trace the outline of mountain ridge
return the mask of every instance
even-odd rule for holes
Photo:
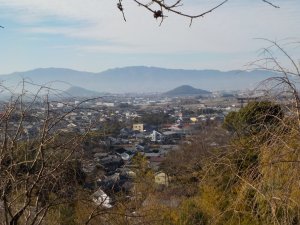
[[[236,70],[230,71],[208,70],[202,70],[170,69],[158,67],[140,66],[131,66],[129,67],[122,67],[105,70],[101,72],[95,72],[79,71],[71,69],[50,67],[51,68],[39,68],[23,72],[17,72],[0,76],[0,80],[3,80],[3,85],[7,84],[11,86],[25,78],[39,85],[49,84],[59,89],[65,90],[73,86],[81,87],[92,91],[116,93],[134,92],[138,93],[157,92],[165,92],[173,88],[184,84],[199,88],[213,91],[220,90],[238,90],[255,88],[258,83],[277,74],[258,70],[248,71]]]
[[[81,87],[75,86],[73,86],[69,88],[62,94],[69,96],[80,97],[98,97],[103,96],[109,93],[102,93],[94,91],[89,90]]]

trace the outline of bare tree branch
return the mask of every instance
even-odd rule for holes
[[[264,2],[270,5],[275,8],[281,8],[279,6],[272,3],[272,2],[265,0],[261,0]]]
[[[181,11],[180,8],[183,6],[184,0],[174,0],[173,3],[168,3],[167,4],[165,0],[151,0],[147,3],[141,0],[133,0],[138,6],[142,6],[144,8],[149,12],[152,13],[154,18],[157,19],[161,19],[160,25],[161,23],[162,25],[163,20],[167,17],[166,12],[170,12],[169,13],[178,15],[190,19],[190,27],[194,19],[200,18],[214,11],[222,6],[226,3],[230,1],[228,0],[224,0],[217,4],[213,7],[212,8],[200,13],[196,14],[197,15],[190,14],[186,12]],[[126,21],[122,0],[118,0],[117,6],[120,11],[122,12],[123,18]],[[279,6],[272,3],[271,1],[267,0],[260,0],[263,2],[275,8],[280,8]]]

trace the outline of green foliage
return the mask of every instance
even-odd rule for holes
[[[157,126],[168,123],[171,123],[175,121],[175,119],[170,117],[168,114],[162,113],[147,113],[136,119],[135,118],[134,122],[139,123],[143,123],[151,125]]]
[[[238,129],[238,112],[233,111],[229,113],[228,113],[224,120],[223,127],[224,128],[229,131],[232,132],[237,131]]]
[[[283,119],[284,115],[283,111],[281,106],[275,103],[267,101],[263,101],[259,102],[251,102],[245,107],[241,109],[237,112],[230,112],[225,118],[223,126],[227,130],[232,132],[236,132],[243,135],[253,135],[266,130],[274,130],[282,119]]]
[[[203,109],[198,109],[197,112],[197,114],[208,114],[221,113],[222,111],[222,110],[211,108],[201,108]]]

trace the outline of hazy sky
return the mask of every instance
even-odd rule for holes
[[[123,21],[122,16],[116,7],[117,0],[0,0],[0,25],[5,26],[0,32],[1,63],[0,70],[1,74],[32,69],[42,67],[59,67],[98,72],[109,68],[138,65],[155,66],[171,68],[210,69],[218,69],[222,70],[241,69],[248,62],[256,58],[260,48],[268,44],[255,38],[268,38],[274,40],[289,38],[300,41],[300,0],[272,0],[275,4],[280,5],[280,9],[273,8],[259,0],[231,0],[225,5],[205,17],[194,21],[190,28],[188,19],[169,14],[162,26],[148,12],[134,4],[132,0],[123,0],[127,21]],[[186,5],[180,10],[192,13],[201,12],[222,1],[213,0],[184,0]],[[296,54],[300,53],[300,49],[295,49]]]

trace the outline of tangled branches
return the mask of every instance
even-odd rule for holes
[[[147,10],[148,12],[152,13],[154,18],[157,19],[161,19],[160,25],[166,17],[166,12],[171,13],[169,14],[174,14],[190,19],[190,26],[191,26],[194,19],[200,18],[214,11],[225,4],[226,3],[230,1],[228,0],[224,0],[222,1],[218,4],[211,8],[200,13],[194,15],[186,12],[181,11],[180,8],[183,6],[184,0],[175,0],[171,3],[166,3],[166,1],[164,0],[150,0],[150,2],[146,3],[144,2],[146,1],[138,0],[132,0],[140,6]],[[118,0],[117,6],[118,8],[122,13],[124,19],[126,22],[126,19],[124,11],[124,7],[122,3],[122,0]],[[280,7],[267,0],[260,0],[263,2],[275,8],[279,8]]]

